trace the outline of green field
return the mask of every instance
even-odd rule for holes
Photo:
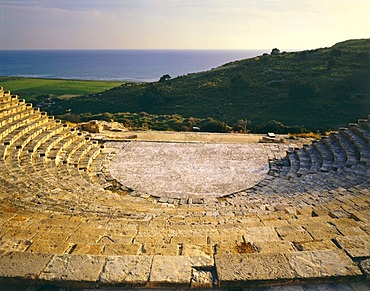
[[[65,99],[76,96],[96,93],[104,91],[121,85],[124,82],[96,81],[72,80],[40,79],[15,77],[14,77],[0,77],[0,86],[4,87],[4,90],[10,90],[12,94],[16,94],[20,96],[20,98],[24,99],[28,102],[34,99],[47,96],[51,98],[65,97]]]

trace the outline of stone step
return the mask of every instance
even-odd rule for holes
[[[0,110],[0,118],[3,120],[9,116],[18,112],[20,112],[26,109],[26,103],[22,102],[20,104],[18,100],[15,100],[11,102],[13,103],[8,103],[9,107],[4,107],[1,109]]]
[[[300,166],[300,161],[296,152],[294,151],[290,152],[287,152],[288,160],[289,158],[290,167],[289,171],[287,174],[287,176],[292,178],[293,177],[297,177],[297,171],[299,170]]]
[[[319,171],[323,172],[327,172],[331,171],[333,166],[334,156],[330,149],[328,147],[324,142],[316,142],[318,143],[314,143],[314,145],[319,153],[321,157],[322,161],[322,164],[320,168],[319,167]]]
[[[331,134],[328,138],[324,140],[324,141],[329,149],[330,149],[332,153],[334,158],[333,165],[334,168],[337,169],[345,166],[347,158],[346,156],[346,152],[343,150],[338,141],[335,137],[332,136],[335,134]]]
[[[342,128],[339,132],[338,134],[334,135],[334,136],[338,141],[338,142],[342,148],[346,153],[346,157],[347,159],[346,164],[350,166],[358,164],[360,161],[360,154],[358,150],[352,142],[347,138],[346,134],[344,134],[345,128]]]
[[[36,128],[40,129],[40,126],[44,126],[48,123],[48,118],[43,116],[37,115],[33,115],[33,117],[27,124],[16,129],[9,134],[8,134],[6,138],[2,139],[5,146],[4,159],[8,151],[7,150],[11,147],[17,147],[16,142],[21,139],[24,135],[26,135],[31,131],[32,131]],[[21,143],[18,145],[21,146]]]
[[[357,126],[356,125],[352,125],[348,130],[344,131],[344,132],[349,140],[354,144],[360,154],[360,161],[363,162],[370,162],[370,146],[364,138],[356,133],[355,128],[357,128]]]
[[[21,101],[20,103],[16,95],[14,98],[13,97],[10,97],[6,100],[2,100],[4,101],[0,102],[0,117],[2,117],[18,111],[19,111],[20,108],[18,107],[17,109],[17,106],[25,106],[25,102]]]
[[[312,174],[317,172],[321,166],[323,162],[322,159],[322,157],[318,151],[315,146],[312,145],[308,147],[307,146],[306,150],[309,154],[311,161],[311,166],[309,170],[309,173]]]
[[[297,170],[297,175],[300,176],[306,175],[310,170],[312,165],[312,163],[310,155],[308,151],[307,150],[308,146],[306,146],[301,149],[296,151],[300,162],[300,166],[298,172]]]
[[[63,127],[61,123],[59,122],[54,122],[56,121],[52,122],[49,128],[47,129],[36,138],[32,139],[24,148],[24,152],[26,155],[30,153],[36,152],[40,146],[41,146],[46,142],[53,136],[62,132],[63,131]]]
[[[35,114],[33,110],[25,110],[20,114],[15,114],[15,115],[11,117],[16,119],[17,120],[12,120],[6,123],[7,124],[0,125],[0,141],[5,137],[14,130],[26,124],[32,117]]]

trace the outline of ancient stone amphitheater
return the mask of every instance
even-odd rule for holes
[[[369,290],[370,246],[369,204],[370,200],[370,120],[362,119],[317,142],[297,148],[287,147],[281,144],[259,145],[266,155],[267,171],[261,179],[247,189],[223,195],[164,195],[131,189],[111,176],[111,164],[122,146],[119,142],[95,140],[88,134],[69,127],[0,88],[0,202],[0,289],[15,286],[60,286],[78,288],[246,288],[295,284],[298,289],[308,283],[345,282],[347,290]]]

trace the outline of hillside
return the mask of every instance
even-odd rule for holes
[[[65,100],[59,100],[45,109],[52,114],[64,114],[68,108],[75,114],[84,114],[90,116],[106,112],[114,113],[121,112],[146,112],[157,115],[170,114],[177,114],[187,117],[193,116],[199,118],[211,117],[225,122],[231,126],[240,119],[250,119],[253,126],[273,120],[277,120],[287,125],[301,125],[311,130],[325,130],[337,127],[366,116],[370,113],[370,39],[344,41],[331,47],[297,52],[278,52],[240,61],[229,63],[209,71],[192,74],[154,83],[130,83],[96,94],[92,94]]]

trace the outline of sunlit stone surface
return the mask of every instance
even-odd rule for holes
[[[122,144],[123,147],[116,156],[111,165],[111,174],[124,185],[138,191],[145,192],[163,197],[177,198],[182,197],[189,197],[220,196],[249,188],[257,183],[265,177],[268,171],[268,157],[263,146],[256,144],[217,144],[138,142],[133,142],[128,144]]]

